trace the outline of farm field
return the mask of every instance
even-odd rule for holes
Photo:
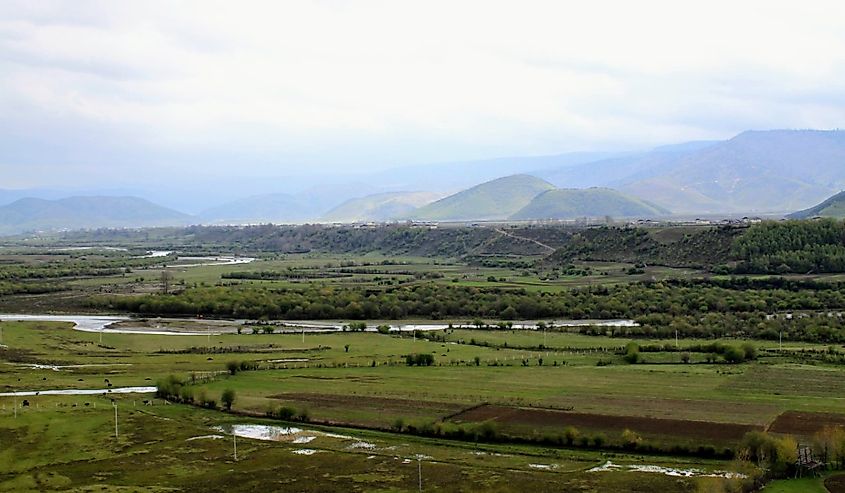
[[[583,437],[602,436],[608,444],[619,443],[623,432],[629,429],[651,444],[735,447],[747,430],[764,429],[772,423],[793,423],[787,433],[805,433],[789,412],[845,414],[845,401],[817,395],[799,385],[774,390],[776,383],[767,384],[769,372],[777,382],[818,380],[827,387],[842,385],[838,370],[779,361],[783,355],[735,367],[722,364],[626,365],[620,360],[608,366],[596,366],[604,339],[589,347],[590,336],[558,333],[583,351],[547,351],[541,368],[538,355],[523,351],[444,343],[394,334],[355,333],[305,334],[305,347],[299,334],[226,334],[209,337],[104,333],[102,345],[97,333],[74,331],[68,323],[1,322],[6,358],[10,348],[19,348],[16,358],[29,362],[7,362],[0,373],[2,391],[145,386],[172,375],[197,375],[196,389],[218,400],[225,388],[235,390],[234,415],[177,404],[141,406],[146,396],[126,394],[102,397],[34,396],[17,419],[10,415],[13,397],[0,397],[8,426],[52,415],[64,418],[81,411],[94,428],[104,431],[111,416],[111,397],[128,413],[126,444],[112,455],[97,460],[106,468],[121,468],[134,444],[152,455],[158,446],[165,456],[187,461],[189,456],[175,451],[178,442],[210,434],[211,423],[259,423],[281,426],[340,426],[336,434],[375,434],[391,443],[430,443],[440,454],[465,456],[453,465],[468,482],[477,481],[485,467],[508,469],[497,477],[504,483],[510,481],[513,465],[485,464],[475,471],[476,446],[488,451],[522,449],[529,464],[556,465],[552,470],[527,468],[522,474],[538,476],[538,489],[578,483],[587,491],[603,491],[600,486],[627,472],[585,473],[605,460],[624,464],[644,461],[671,468],[730,468],[730,461],[684,457],[646,456],[556,445],[466,444],[391,432],[399,421],[415,428],[437,423],[479,426],[492,423],[496,432],[526,439],[575,427]],[[342,453],[350,478],[362,491],[380,487],[381,476],[367,471],[372,453],[356,455],[327,443],[307,466],[318,474],[321,458]],[[265,461],[277,454],[294,455],[290,443],[257,443],[243,437],[243,462],[255,461],[248,471],[261,479]],[[45,455],[47,463],[27,469],[25,483],[5,482],[10,490],[21,484],[78,486],[79,478],[67,477],[58,469],[42,467],[67,461]],[[180,420],[198,420],[195,428],[159,431],[164,437],[151,443],[149,436],[128,434],[133,421],[148,434],[149,420],[164,421],[177,413]],[[666,491],[693,491],[696,482],[653,473],[642,473],[643,489],[660,485]],[[197,440],[189,447],[206,461],[225,458],[230,442],[220,439]],[[446,354],[456,362],[426,367],[407,367],[400,356],[410,351]],[[276,420],[254,420],[280,406],[308,412],[310,423],[287,425]],[[185,463],[183,471],[167,473],[173,484],[189,490],[202,483]],[[274,362],[276,368],[227,374],[228,361]],[[47,433],[37,441],[69,439],[45,424],[27,427],[27,433]],[[101,475],[98,480],[145,484],[128,471]],[[392,457],[380,466],[384,477],[407,476],[391,466],[406,466]],[[541,339],[542,332],[518,333],[532,343]],[[461,489],[445,483],[440,490]],[[563,455],[575,464],[559,460]],[[488,331],[466,330],[470,334]]]
[[[811,275],[725,274],[706,267],[576,258],[554,266],[536,251],[451,256],[377,252],[274,253],[264,250],[190,248],[141,242],[110,249],[54,250],[52,246],[18,246],[0,251],[0,312],[8,316],[0,322],[0,444],[0,491],[67,490],[251,491],[261,484],[292,491],[417,491],[421,474],[425,491],[737,491],[757,487],[775,477],[762,447],[815,447],[845,425],[845,302],[836,272]],[[765,491],[798,491],[825,483],[802,480],[772,482]],[[106,317],[100,326],[88,319],[79,331],[70,320],[82,315]],[[687,238],[691,231],[655,233],[665,242]],[[115,439],[115,406],[121,431]],[[22,321],[8,314],[31,315]]]

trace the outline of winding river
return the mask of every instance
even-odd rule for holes
[[[242,319],[222,320],[190,319],[160,319],[164,321],[173,322],[214,323],[221,327],[204,331],[171,329],[160,327],[147,327],[140,324],[136,327],[126,323],[135,320],[126,316],[72,315],[0,314],[0,321],[36,321],[69,322],[74,324],[75,331],[129,334],[199,336],[218,335],[224,333],[236,333],[238,327],[242,327],[250,321]],[[346,324],[342,322],[302,320],[300,321],[284,321],[282,326],[274,326],[275,333],[309,333],[338,332],[343,331]],[[451,324],[437,323],[411,323],[409,324],[390,324],[391,331],[398,332],[425,331],[438,331],[450,328],[461,329],[476,329],[475,325],[456,323]],[[625,327],[638,326],[634,320],[554,320],[546,323],[558,327],[602,326],[607,327]],[[519,321],[512,324],[513,330],[537,330],[537,321]],[[366,332],[376,332],[378,325],[369,323]],[[112,328],[112,324],[122,322],[124,326]]]

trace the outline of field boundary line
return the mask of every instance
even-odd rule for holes
[[[459,410],[459,411],[449,414],[440,418],[441,422],[450,420],[464,413],[477,409],[481,407],[490,405],[490,403],[485,401]]]

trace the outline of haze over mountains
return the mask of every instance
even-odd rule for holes
[[[841,192],[813,207],[790,214],[788,217],[792,219],[807,219],[817,217],[824,217],[841,219],[845,218],[845,192]]]
[[[648,151],[623,153],[600,152],[521,157],[417,166],[363,174],[267,179],[258,182],[235,176],[230,183],[208,181],[186,187],[179,195],[172,188],[136,191],[144,199],[98,190],[79,194],[60,190],[0,190],[0,234],[57,229],[175,225],[194,223],[218,224],[387,221],[392,220],[457,221],[523,219],[570,219],[580,217],[662,217],[671,214],[782,214],[808,209],[845,189],[845,132],[808,130],[746,131],[726,141],[691,142],[659,147]],[[829,202],[807,212],[811,215],[838,213],[840,206]],[[186,203],[181,209],[196,212],[192,215],[151,203],[148,198],[171,205]],[[63,198],[74,195],[94,196]]]
[[[514,220],[569,220],[581,218],[593,218],[605,216],[616,218],[652,218],[671,215],[670,211],[655,205],[608,188],[593,187],[586,189],[554,189],[546,191],[536,196],[532,201],[508,218]]]
[[[34,230],[51,230],[78,229],[96,227],[148,227],[170,225],[186,225],[191,223],[191,216],[180,212],[157,205],[138,197],[121,197],[90,196],[86,197],[72,197],[56,200],[29,198],[20,199],[10,204],[0,207],[0,234],[12,234]]]
[[[410,219],[426,221],[498,220],[506,219],[527,205],[538,195],[546,191],[554,189],[554,185],[535,177],[528,175],[514,175],[490,181],[460,192],[418,209],[409,215]]]

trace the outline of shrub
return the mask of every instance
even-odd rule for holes
[[[634,449],[642,443],[642,438],[635,432],[629,429],[625,429],[622,434],[622,440],[624,447]]]
[[[570,426],[563,429],[563,434],[565,441],[566,445],[573,445],[579,437],[579,431],[574,427]]]
[[[744,353],[744,360],[755,360],[757,357],[757,351],[753,344],[749,343],[742,344],[742,349]]]
[[[429,353],[414,353],[406,355],[406,364],[409,366],[430,366],[434,364],[434,356]]]
[[[222,393],[221,397],[221,401],[223,405],[227,411],[231,410],[232,406],[235,401],[235,391],[231,389],[225,389]]]
[[[290,407],[286,406],[282,406],[277,410],[276,415],[280,419],[289,421],[293,419],[296,414],[296,410]]]
[[[739,348],[735,347],[730,347],[724,350],[723,356],[725,360],[729,363],[739,363],[745,361],[746,355],[745,351]]]

